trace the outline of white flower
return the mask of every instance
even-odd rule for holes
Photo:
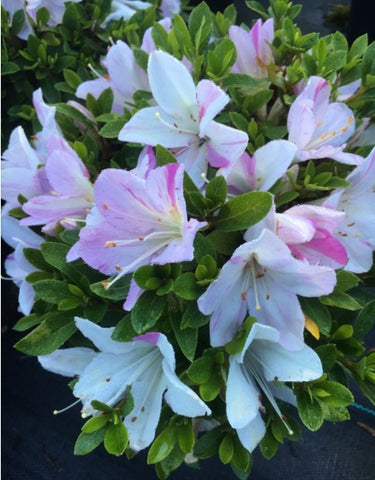
[[[131,386],[131,393],[134,399],[134,407],[131,413],[125,418],[124,423],[128,430],[130,446],[135,452],[147,447],[153,440],[160,415],[163,397],[175,413],[189,417],[197,417],[212,413],[210,409],[191,389],[181,382],[175,373],[175,360],[173,348],[163,334],[154,332],[136,337],[130,342],[116,342],[110,338],[114,328],[103,328],[88,320],[76,317],[76,324],[79,329],[101,351],[95,352],[90,348],[79,347],[57,350],[49,355],[38,357],[44,369],[67,376],[79,376],[72,393],[83,402],[82,417],[99,414],[90,404],[94,399],[113,406],[124,397],[127,386]]]

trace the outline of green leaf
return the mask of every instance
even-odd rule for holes
[[[46,25],[48,21],[50,18],[50,14],[47,8],[42,6],[43,7],[38,8],[36,15],[37,25],[40,27]]]
[[[13,62],[5,62],[7,63],[3,63],[1,67],[1,74],[2,76],[14,74],[20,70],[20,68],[17,63]]]
[[[349,63],[354,59],[363,55],[365,52],[368,46],[368,34],[364,34],[357,38],[356,38],[352,44],[348,53],[348,63]]]
[[[226,435],[225,435],[220,444],[218,454],[219,452],[219,457],[222,463],[225,464],[229,463],[232,460],[234,452],[234,447],[232,435],[228,434]]]
[[[167,149],[161,145],[157,144],[155,154],[156,158],[157,166],[161,166],[177,162],[176,159],[172,153]]]
[[[189,361],[193,361],[198,341],[198,329],[186,327],[182,330],[180,326],[176,321],[177,320],[171,318],[171,322],[174,333],[179,346],[181,350],[184,355]]]
[[[192,39],[189,32],[185,22],[181,16],[176,13],[173,18],[173,31],[181,49],[184,54],[189,58],[194,54],[194,49]]]
[[[328,344],[324,345],[319,345],[315,350],[316,352],[319,356],[321,360],[323,366],[323,370],[324,372],[328,372],[334,365],[336,361],[337,356],[337,352],[336,345],[334,344]]]
[[[203,434],[198,440],[196,446],[194,450],[194,456],[195,456],[201,459],[205,459],[217,454],[219,446],[224,435],[221,429],[221,426],[219,426]]]
[[[244,448],[238,437],[234,437],[234,450],[232,460],[232,464],[242,472],[250,472],[252,465],[252,459],[250,454],[247,449]]]
[[[211,200],[218,208],[226,201],[227,195],[227,185],[225,180],[223,176],[220,175],[215,177],[210,181],[206,187],[206,193],[205,191],[206,198]]]
[[[66,298],[73,297],[69,289],[68,284],[62,281],[51,279],[46,279],[33,283],[33,288],[38,298],[48,303],[57,304],[62,300]]]
[[[245,229],[255,224],[265,217],[272,205],[272,196],[267,192],[252,191],[233,198],[223,205],[213,223],[217,230],[228,232],[236,231]]]
[[[91,433],[96,431],[100,429],[105,426],[108,422],[110,417],[110,415],[100,415],[91,418],[82,426],[81,430],[85,433]]]
[[[308,393],[298,388],[296,392],[297,402],[297,406],[299,415],[302,421],[307,428],[312,431],[315,431],[319,429],[323,423],[323,413],[322,408],[319,402],[314,398],[311,399]]]
[[[131,312],[131,322],[134,329],[138,334],[142,333],[153,327],[161,316],[166,302],[166,297],[162,296],[158,296],[152,291],[146,291],[137,301]]]
[[[113,278],[111,277],[104,281],[98,282],[90,285],[90,288],[97,296],[111,300],[117,301],[121,300],[125,300],[128,293],[129,288],[131,279],[131,274],[126,275],[116,280],[110,287],[109,285]]]
[[[241,88],[251,91],[253,94],[268,87],[269,83],[269,80],[263,79],[256,79],[245,74],[229,74],[223,81],[223,86],[227,88],[234,87]]]
[[[206,325],[209,321],[210,317],[201,313],[197,306],[196,302],[190,302],[185,309],[181,321],[181,329],[190,328],[196,329]]]
[[[69,86],[75,90],[79,87],[78,86],[82,83],[82,81],[78,74],[72,70],[68,69],[64,69],[63,72],[64,77],[65,81]]]
[[[354,337],[359,340],[363,339],[366,334],[370,332],[373,327],[375,323],[375,299],[366,304],[359,313],[355,321],[354,326]]]
[[[119,134],[126,122],[126,119],[120,119],[109,122],[100,129],[99,134],[100,135],[105,138],[117,138]]]
[[[77,269],[67,262],[66,257],[70,249],[70,247],[65,244],[54,242],[45,242],[41,244],[41,250],[43,257],[47,263],[62,272],[75,282],[79,283],[81,279],[81,273]]]
[[[214,246],[217,252],[218,253],[226,255],[232,255],[233,251],[243,242],[243,235],[239,232],[226,232],[214,230],[206,237]]]
[[[167,457],[172,450],[176,442],[175,429],[174,425],[170,425],[158,435],[152,444],[149,450],[147,458],[147,464],[155,464],[162,461],[163,459]]]
[[[330,313],[327,307],[321,304],[318,299],[301,297],[299,299],[303,312],[311,318],[315,322],[318,327],[320,333],[324,335],[328,335],[330,333],[332,325],[332,321]]]
[[[33,313],[27,316],[22,317],[20,320],[19,319],[15,325],[14,324],[13,330],[21,332],[25,331],[42,322],[42,318]]]
[[[122,318],[117,324],[111,336],[112,339],[118,341],[123,342],[127,342],[139,334],[134,330],[131,321],[130,314]]]
[[[185,454],[189,454],[192,450],[194,446],[195,438],[193,427],[191,421],[188,421],[188,423],[186,423],[180,427],[179,426],[178,433],[178,444],[180,448]]]
[[[347,51],[343,50],[337,50],[332,52],[328,55],[324,64],[326,71],[331,71],[336,72],[340,69],[344,67],[346,63]]]
[[[275,438],[270,431],[267,431],[266,433],[260,442],[259,445],[262,455],[268,460],[269,460],[274,457],[278,449],[279,444],[277,440]]]
[[[56,110],[57,114],[64,118],[65,117],[66,117],[74,121],[76,121],[93,129],[94,125],[95,124],[82,113],[77,109],[70,105],[62,103],[58,103],[56,106]]]
[[[368,74],[374,74],[375,72],[375,41],[369,45],[364,54],[362,64],[362,82],[365,82]]]
[[[52,270],[50,266],[45,260],[42,254],[41,250],[37,249],[29,248],[23,248],[23,253],[27,261],[32,265],[39,270],[43,271],[48,272]]]
[[[15,348],[29,355],[35,356],[40,355],[46,355],[51,353],[65,343],[76,330],[73,316],[64,312],[52,312],[54,313],[47,314],[45,320],[35,329],[15,344]]]
[[[107,429],[104,436],[104,446],[107,452],[114,455],[119,456],[123,454],[127,446],[128,442],[128,433],[126,428],[123,422],[121,420],[116,424],[111,424]]]
[[[199,393],[202,399],[207,402],[212,401],[219,395],[222,385],[222,380],[219,374],[217,366],[213,371],[208,381],[204,383],[199,386]]]
[[[102,428],[94,432],[90,433],[81,432],[76,441],[74,448],[74,455],[86,455],[92,451],[103,442],[106,429],[106,427],[102,427]]]
[[[354,402],[354,398],[350,390],[343,385],[337,382],[327,380],[323,382],[319,382],[315,384],[312,390],[314,393],[314,388],[318,387],[322,389],[330,395],[325,397],[321,401],[329,405],[337,407],[345,407],[352,404]]]
[[[342,270],[338,272],[337,273],[337,283],[335,287],[335,291],[346,291],[357,286],[360,280],[357,275],[353,274],[353,273]]]
[[[203,289],[197,283],[194,273],[188,272],[181,275],[175,280],[174,287],[174,293],[178,296],[184,299],[189,300],[195,300],[203,293]]]
[[[328,306],[333,306],[352,311],[357,310],[361,308],[361,306],[354,298],[347,294],[343,292],[337,291],[339,292],[334,292],[328,296],[323,296],[319,298],[320,302]]]
[[[189,18],[188,25],[191,36],[194,42],[195,48],[197,53],[201,51],[208,43],[211,36],[212,26],[212,14],[209,8],[205,2],[202,2],[195,8],[191,11]]]
[[[206,355],[200,357],[193,362],[187,370],[187,374],[192,381],[197,384],[201,384],[206,383],[209,379],[212,373],[215,362],[213,355]]]

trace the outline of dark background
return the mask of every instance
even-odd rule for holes
[[[55,416],[51,413],[70,404],[74,399],[68,386],[66,378],[44,371],[35,358],[25,356],[11,347],[22,337],[10,328],[20,316],[17,312],[17,289],[9,282],[3,282],[2,297],[2,473],[5,480],[93,480],[120,479],[133,480],[143,478],[153,480],[157,478],[152,467],[146,465],[146,456],[143,452],[129,462],[124,456],[119,458],[108,455],[101,446],[86,457],[74,457],[73,447],[83,422],[80,417],[78,405],[65,413]],[[303,440],[298,443],[285,442],[272,460],[266,461],[257,449],[253,455],[254,465],[250,480],[284,480],[288,478],[295,480],[375,480],[375,408],[353,387],[356,401],[372,412],[350,407],[351,421],[335,424],[327,423],[316,433],[303,429]],[[298,24],[304,33],[316,31],[326,34],[330,32],[330,26],[325,23],[325,17],[334,4],[349,5],[349,1],[302,0],[298,2],[304,5],[303,11],[297,19]],[[367,32],[374,38],[374,0],[358,0],[352,2],[352,13],[343,28],[350,42],[358,36]],[[200,471],[184,466],[171,475],[171,480],[216,480],[236,478],[228,466],[223,466],[216,458],[202,462]],[[235,1],[241,22],[256,17],[250,13],[242,1]],[[230,3],[223,1],[208,1],[211,8],[221,10]],[[367,347],[375,346],[375,331],[365,339]]]

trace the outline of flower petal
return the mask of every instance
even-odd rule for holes
[[[235,357],[230,357],[229,362],[229,368],[227,381],[226,402],[227,406],[226,409],[228,421],[233,428],[238,429],[245,427],[250,422],[259,414],[258,408],[262,405],[259,399],[260,393],[258,389],[250,379],[245,377],[242,371],[242,368]]]
[[[148,74],[151,90],[156,101],[165,112],[172,116],[188,116],[195,113],[194,108],[197,104],[195,84],[189,72],[182,62],[179,61],[171,55],[165,52],[159,50],[155,50],[149,55],[148,70]]]
[[[81,375],[86,367],[93,359],[96,355],[95,351],[89,348],[83,347],[72,347],[74,348],[60,349],[48,355],[38,356],[38,360],[44,369],[65,376],[72,377]]]

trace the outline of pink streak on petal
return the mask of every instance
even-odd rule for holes
[[[158,332],[149,332],[145,334],[137,336],[132,339],[132,342],[141,341],[148,343],[152,345],[157,345],[160,337],[160,333]]]

